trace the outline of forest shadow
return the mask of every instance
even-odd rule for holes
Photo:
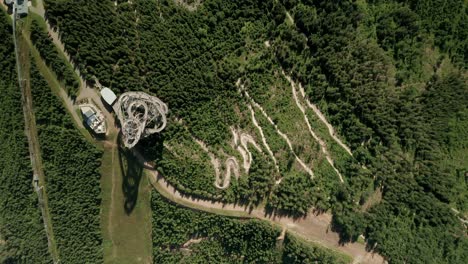
[[[12,15],[13,13],[13,5],[11,4],[9,5],[8,6],[4,0],[0,0],[1,1],[4,3],[7,8],[7,10],[6,10],[8,15]]]
[[[143,174],[143,166],[139,163],[137,159],[130,150],[123,148],[119,145],[118,150],[119,163],[122,174],[122,189],[124,197],[124,209],[127,215],[131,214],[135,207],[138,199],[139,187]]]
[[[264,213],[265,211],[264,216],[270,218],[274,219],[276,217],[287,217],[291,218],[295,221],[306,218],[306,217],[311,213],[315,215],[319,215],[323,213],[323,211],[315,210],[309,212],[303,213],[295,211],[289,210],[278,209],[271,206],[271,205],[267,204],[268,205],[265,205]]]
[[[139,153],[141,153],[145,160],[155,162],[162,160],[164,151],[164,133],[156,133],[148,136],[140,140],[136,147],[138,149]]]
[[[231,203],[235,206],[241,207],[247,212],[250,214],[254,211],[253,210],[257,208],[262,204],[263,200],[259,200],[255,201],[255,202],[250,199],[250,197],[241,197],[236,199]],[[230,203],[225,201],[221,198],[218,200],[223,203],[225,205],[229,204]]]
[[[109,105],[103,98],[104,97],[100,96],[100,100],[105,109],[110,113],[114,112],[113,106]],[[118,120],[117,117],[116,120]],[[115,101],[114,104],[115,106]]]
[[[335,216],[333,216],[330,231],[338,233],[339,237],[338,245],[343,246],[349,243],[359,243],[358,240],[359,236],[354,237],[347,235],[347,231],[346,233],[343,226],[342,226],[336,221]],[[365,246],[365,250],[373,255],[375,254],[379,254],[379,252],[376,248],[377,242],[374,240],[370,239],[366,239],[364,240]]]
[[[339,237],[339,245],[343,246],[348,243],[353,243],[357,242],[358,238],[357,235],[355,238],[347,234],[350,233],[345,231],[346,226],[343,226],[336,217],[337,216],[333,215],[331,225],[331,231],[338,233]],[[370,252],[372,249],[370,244],[366,244],[366,251]]]

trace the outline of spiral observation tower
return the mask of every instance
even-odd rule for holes
[[[134,147],[140,139],[152,134],[160,132],[164,129],[167,123],[167,117],[168,109],[167,105],[158,98],[142,92],[127,92],[120,96],[114,108],[117,116],[120,122],[121,127],[122,139],[125,147],[130,148]]]

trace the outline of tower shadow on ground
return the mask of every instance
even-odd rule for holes
[[[134,209],[137,203],[139,191],[139,187],[143,174],[143,166],[139,163],[137,159],[130,150],[126,149],[119,145],[118,150],[119,163],[122,174],[122,190],[124,197],[124,209],[127,215],[130,215]]]

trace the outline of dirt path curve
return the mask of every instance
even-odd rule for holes
[[[334,165],[334,162],[330,154],[327,149],[326,143],[320,138],[317,136],[313,130],[308,118],[307,117],[305,109],[302,104],[301,104],[297,95],[296,86],[295,82],[291,79],[291,77],[285,74],[284,70],[282,70],[282,72],[283,76],[287,79],[291,86],[293,97],[297,106],[300,110],[302,112],[303,116],[308,128],[309,132],[312,136],[319,144],[321,148],[321,149],[325,156],[327,161],[332,167],[339,177],[339,178],[342,184],[344,182],[343,178],[341,174],[336,168]]]
[[[201,242],[207,238],[202,237],[200,238],[193,238],[189,240],[182,245],[182,248],[187,248],[191,246],[193,244],[197,244]]]
[[[230,127],[231,132],[233,136],[233,142],[232,147],[238,151],[241,155],[243,159],[243,167],[245,171],[246,174],[248,174],[253,160],[252,154],[249,149],[248,144],[249,144],[253,145],[255,149],[261,153],[263,153],[263,152],[256,142],[252,136],[246,133],[244,133],[235,129],[234,127]]]
[[[242,217],[249,217],[269,221],[275,223],[308,241],[320,244],[325,247],[343,252],[353,257],[355,263],[381,264],[386,262],[380,255],[366,251],[364,244],[357,243],[339,244],[339,237],[338,233],[330,231],[331,220],[332,218],[330,214],[314,215],[311,211],[306,218],[295,219],[288,217],[281,217],[273,215],[266,215],[262,209],[258,208],[251,210],[249,208],[233,204],[224,204],[220,202],[196,198],[189,195],[182,194],[169,183],[155,170],[147,169],[151,183],[157,191],[170,200],[176,203],[187,207],[214,213],[224,212],[224,214]],[[141,156],[137,153],[137,157],[146,164]]]
[[[250,166],[250,165],[252,158],[251,154],[244,146],[240,145],[239,144],[239,137],[238,132],[233,128],[235,127],[230,127],[231,132],[233,136],[233,143],[231,146],[239,152],[242,157],[243,161],[243,166],[245,173],[248,173]]]
[[[232,172],[238,180],[239,176],[239,166],[237,160],[232,156],[227,158],[225,162],[225,167],[226,169],[224,177],[221,180],[221,171],[220,167],[221,167],[219,159],[209,150],[205,143],[198,139],[194,138],[193,137],[193,141],[197,143],[209,156],[215,171],[215,180],[214,184],[217,189],[223,190],[229,187],[231,178]]]

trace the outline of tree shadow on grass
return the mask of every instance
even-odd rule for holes
[[[124,196],[124,209],[127,215],[130,215],[134,209],[136,205],[138,197],[140,181],[141,181],[143,174],[143,166],[139,163],[137,159],[130,150],[123,148],[120,145],[118,148],[119,163],[122,174],[123,181],[122,184],[122,189]]]
[[[270,204],[268,202],[265,206],[264,212],[264,216],[270,218],[274,219],[277,217],[287,217],[291,218],[296,221],[299,220],[303,219],[307,217],[308,213],[313,213],[317,215],[320,213],[316,212],[301,212],[290,210],[285,210],[276,208]]]

